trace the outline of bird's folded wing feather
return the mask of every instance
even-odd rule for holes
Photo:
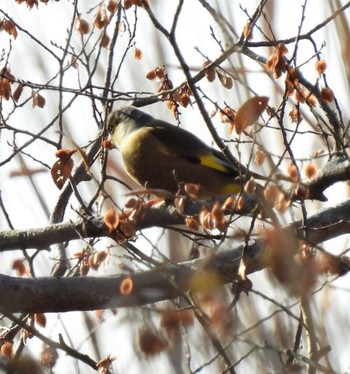
[[[193,163],[197,163],[224,173],[229,174],[235,177],[239,175],[238,171],[229,163],[222,153],[210,147],[190,132],[174,126],[162,121],[156,121],[151,129],[152,135],[158,139],[164,146],[162,148],[163,152],[181,158],[185,159],[189,162]]]

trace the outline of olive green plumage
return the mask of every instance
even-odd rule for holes
[[[110,132],[112,141],[119,150],[126,170],[131,177],[142,186],[146,188],[165,190],[175,194],[178,189],[178,184],[183,182],[200,184],[201,188],[200,198],[205,198],[232,193],[238,193],[240,189],[240,184],[237,178],[239,174],[228,162],[221,153],[211,148],[190,132],[160,120],[156,119],[133,106],[123,106],[114,111],[108,120],[108,131]]]

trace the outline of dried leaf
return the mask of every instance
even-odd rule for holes
[[[197,200],[198,198],[198,196],[201,190],[201,186],[199,184],[193,183],[186,183],[184,186],[184,191],[186,192],[187,196],[191,198],[193,200]]]
[[[12,343],[8,342],[4,342],[1,347],[1,356],[7,359],[9,359],[13,357],[14,353],[14,351]]]
[[[217,74],[220,81],[224,88],[229,89],[231,89],[233,85],[233,81],[231,77],[225,74],[220,73],[222,72],[217,71]]]
[[[254,162],[255,160],[255,162],[258,166],[262,166],[263,162],[264,163],[266,156],[266,155],[263,151],[259,150],[258,150],[255,155]]]
[[[225,107],[224,109],[220,111],[220,114],[221,122],[226,123],[229,125],[229,133],[232,133],[233,130],[235,125],[236,111],[228,107]]]
[[[14,24],[11,20],[6,20],[6,18],[3,22],[2,28],[10,35],[14,37],[16,39],[18,35],[17,29],[16,28]]]
[[[282,193],[282,192],[278,186],[272,185],[268,185],[264,190],[264,196],[267,202],[271,203],[273,205],[280,197]]]
[[[290,178],[292,182],[298,182],[299,180],[299,175],[297,167],[291,161],[288,166],[288,170],[287,171]]]
[[[234,329],[234,321],[233,314],[229,306],[221,300],[214,300],[210,307],[210,319],[209,323],[210,329],[214,335],[221,339],[228,339],[231,337],[231,333]]]
[[[0,74],[1,78],[4,78],[8,80],[12,84],[15,80],[15,78],[13,74],[11,74],[10,68],[7,66],[5,66],[5,67],[1,69]]]
[[[43,348],[43,350],[40,355],[39,362],[46,368],[52,369],[55,365],[57,361],[58,357],[58,354],[56,349],[52,347],[45,345]]]
[[[330,103],[334,101],[334,95],[332,90],[328,87],[323,87],[321,91],[320,96],[321,100],[326,103]]]
[[[90,30],[90,27],[88,22],[79,16],[79,17],[76,18],[75,25],[75,30],[81,34],[84,35],[88,34]]]
[[[57,157],[64,160],[70,158],[76,151],[75,149],[71,149],[61,148],[62,149],[58,149],[55,153],[56,157]]]
[[[23,85],[20,83],[19,83],[13,94],[13,97],[14,101],[18,102],[19,99],[23,91]]]
[[[209,82],[213,82],[215,80],[216,76],[216,69],[215,65],[213,65],[211,66],[205,70],[205,75],[207,79]],[[205,68],[212,63],[208,60],[203,63],[203,68]]]
[[[156,69],[153,69],[146,74],[146,78],[149,80],[155,80],[157,78],[157,74]]]
[[[115,13],[117,11],[119,3],[119,1],[115,0],[109,0],[108,4],[107,5],[107,10],[112,13]]]
[[[140,60],[142,59],[143,55],[143,54],[142,50],[136,47],[135,46],[134,55],[135,59]]]
[[[189,94],[185,93],[183,93],[179,98],[178,102],[179,102],[180,105],[186,108],[191,102],[191,100]]]
[[[158,88],[157,92],[167,91],[173,89],[173,84],[171,80],[167,78],[163,79],[165,80],[162,80]],[[162,97],[163,99],[167,99],[168,98],[167,95],[163,95]]]
[[[290,110],[289,116],[293,124],[294,123],[298,123],[302,119],[298,106],[295,105],[291,111]]]
[[[248,21],[245,26],[243,32],[243,36],[244,34],[245,39],[250,40],[253,38],[252,27],[252,23],[249,21]]]
[[[101,39],[101,45],[103,48],[107,48],[108,47],[110,42],[110,37],[106,34],[108,33],[104,32]]]
[[[123,7],[124,5],[125,10],[127,10],[131,8],[134,4],[134,1],[132,0],[124,0]]]
[[[215,223],[212,217],[212,216],[211,212],[206,209],[208,208],[203,208],[199,214],[198,216],[199,220],[200,223],[203,228],[207,230],[213,230],[215,227]]]
[[[37,92],[33,90],[32,93],[33,104],[32,102],[33,107],[37,107],[42,108],[45,106],[46,101],[44,97]]]
[[[139,331],[139,345],[142,352],[147,356],[153,356],[160,353],[168,348],[168,342],[159,334],[155,331],[148,327],[146,327]]]
[[[88,263],[90,267],[91,268],[96,271],[98,270],[101,265],[106,259],[108,256],[108,252],[106,251],[98,251],[88,257]]]
[[[226,222],[225,219],[225,215],[222,205],[219,201],[216,201],[213,207],[211,212],[211,216],[214,221],[215,226],[217,229],[219,225],[221,227],[225,226]]]
[[[114,232],[117,228],[119,224],[119,217],[117,213],[115,211],[113,207],[112,207],[105,213],[104,218],[104,222],[107,227],[110,234]]]
[[[41,327],[45,328],[46,326],[46,321],[47,323],[46,316],[42,313],[35,313],[34,315],[34,319],[35,323],[39,325]]]
[[[244,191],[249,194],[254,194],[256,190],[256,183],[254,177],[250,177],[250,178],[246,183],[244,187]]]
[[[192,216],[189,216],[185,218],[186,225],[191,231],[198,231],[200,226],[198,220]]]
[[[319,59],[321,60],[317,60],[315,64],[316,71],[320,74],[323,74],[325,71],[327,67],[327,64],[325,60],[323,59]]]
[[[275,202],[274,207],[275,209],[281,213],[283,213],[289,208],[291,204],[291,200],[288,198],[282,193],[281,193],[277,201]]]
[[[76,69],[77,69],[78,65],[78,57],[76,55],[72,55],[71,58],[71,66]]]
[[[166,70],[164,66],[160,67],[157,67],[149,72],[147,73],[146,78],[150,80],[154,80],[157,79],[162,80],[166,78]]]
[[[88,273],[90,269],[90,267],[86,261],[82,261],[79,266],[79,272],[81,276],[86,276]]]
[[[131,197],[129,198],[128,198],[124,204],[124,207],[130,209],[137,209],[139,205],[142,202],[140,201],[142,200]]]
[[[238,210],[242,210],[244,206],[244,198],[245,197],[241,196],[238,199],[237,203],[236,201],[236,207]]]
[[[24,260],[20,259],[16,259],[18,260],[14,260],[12,265],[12,269],[15,270],[17,276],[21,277],[27,275],[28,273],[26,266],[24,262]]]
[[[304,168],[304,172],[307,178],[311,179],[315,177],[317,173],[317,168],[315,164],[311,162],[309,162],[305,164]]]
[[[26,3],[28,8],[31,9],[32,9],[32,8],[35,4],[38,8],[38,0],[27,0],[25,1]]]
[[[235,128],[238,135],[242,133],[246,128],[256,122],[259,117],[263,112],[266,108],[269,98],[264,96],[256,96],[247,100],[238,110],[236,114],[235,121]]]
[[[235,208],[236,204],[236,200],[233,196],[229,196],[225,201],[222,207],[222,208],[224,211],[229,210],[231,210]]]
[[[109,355],[105,358],[104,358],[97,363],[98,374],[105,374],[110,373],[109,369],[113,361],[117,359],[116,356],[113,356]]]
[[[173,331],[178,329],[180,325],[186,326],[190,326],[193,325],[194,321],[194,314],[192,310],[165,310],[162,314],[161,321],[161,325],[169,334]]]
[[[95,14],[94,24],[96,28],[101,29],[105,27],[109,23],[109,19],[107,14],[105,5],[104,2],[101,6],[100,4],[98,11],[96,15]]]
[[[120,230],[124,236],[126,238],[130,238],[136,235],[136,228],[134,223],[130,220],[125,221],[120,223]]]
[[[284,56],[288,53],[288,50],[283,43],[279,43],[275,50],[266,62],[265,66],[268,71],[272,71],[276,80],[277,80],[286,69],[286,60]]]
[[[11,85],[9,80],[5,78],[0,78],[0,97],[4,98],[5,100],[9,100],[9,99],[11,95]]]
[[[74,165],[74,163],[71,157],[76,151],[76,150],[65,149],[61,149],[56,152],[57,159],[51,169],[51,175],[54,182],[59,189],[63,189],[62,188],[65,182],[70,176]]]
[[[239,277],[241,281],[242,279],[243,281],[248,278],[247,277],[246,275],[247,269],[246,261],[243,257],[240,261],[240,262],[238,270],[238,277]]]

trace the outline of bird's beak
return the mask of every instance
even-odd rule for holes
[[[110,149],[117,149],[117,148],[112,139],[112,136],[110,135],[109,134],[107,138],[105,138],[104,143],[104,147]]]

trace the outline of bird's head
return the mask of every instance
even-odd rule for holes
[[[141,111],[133,106],[121,106],[113,112],[110,116],[108,120],[108,131],[110,134],[113,142],[118,148],[122,140],[131,133],[136,130],[152,122],[153,117]]]

